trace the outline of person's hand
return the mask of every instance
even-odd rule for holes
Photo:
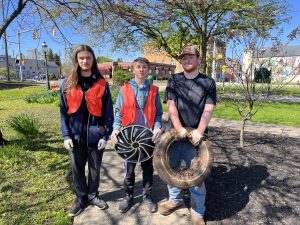
[[[153,134],[152,139],[153,143],[156,143],[159,139],[162,133],[161,129],[156,127],[155,127],[153,131]]]
[[[180,139],[182,139],[186,138],[188,133],[186,129],[183,127],[178,131],[177,130],[177,134]]]
[[[72,139],[67,139],[65,140],[64,141],[64,145],[65,149],[69,150],[73,150],[73,145],[74,147]]]
[[[103,139],[100,139],[98,143],[98,150],[104,149],[107,143],[107,141]]]
[[[110,138],[111,136],[111,141],[112,141],[114,145],[116,145],[118,141],[117,139],[117,135],[121,132],[117,130],[114,130],[111,135]]]
[[[190,135],[190,141],[194,146],[198,146],[200,143],[203,137],[202,133],[201,135],[200,132],[196,129],[195,129],[191,131],[189,137]]]

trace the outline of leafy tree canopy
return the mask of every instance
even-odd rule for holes
[[[286,12],[288,8],[286,0],[220,0],[216,1],[212,0],[162,0],[158,1],[146,0],[132,0],[124,1],[109,0],[103,1],[102,10],[106,13],[101,24],[93,24],[90,26],[92,34],[110,41],[114,43],[114,49],[125,48],[130,49],[143,47],[144,43],[147,42],[157,49],[162,49],[170,56],[177,59],[179,54],[184,47],[191,44],[198,46],[202,60],[202,68],[206,68],[206,59],[208,43],[215,37],[221,38],[225,40],[236,35],[245,35],[247,32],[255,30],[260,36],[269,36],[271,29],[288,20]]]
[[[103,56],[99,56],[98,58],[97,56],[97,62],[100,63],[109,62],[113,62],[114,60],[108,57]]]

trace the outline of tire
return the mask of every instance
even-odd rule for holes
[[[164,133],[158,143],[156,144],[153,157],[154,167],[160,178],[169,185],[184,189],[192,187],[201,185],[204,181],[209,175],[213,165],[213,153],[212,149],[211,144],[208,139],[204,137],[199,146],[195,147],[197,152],[192,164],[190,168],[183,170],[176,171],[171,168],[169,164],[168,153],[170,145],[175,141],[178,141],[179,139],[174,129],[173,129]],[[186,128],[189,132],[193,129],[189,128]],[[187,138],[186,141],[190,141]]]

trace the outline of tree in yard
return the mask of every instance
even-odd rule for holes
[[[60,55],[56,54],[55,55],[54,53],[53,60],[55,63],[59,68],[59,78],[61,76],[62,72],[61,60]]]
[[[252,119],[261,108],[262,104],[267,101],[272,100],[274,97],[273,93],[293,81],[294,78],[300,74],[300,58],[286,56],[287,49],[290,48],[287,44],[283,45],[277,37],[270,38],[274,41],[272,47],[265,47],[268,37],[262,34],[255,32],[247,32],[241,36],[237,36],[232,43],[232,56],[234,64],[231,66],[236,76],[236,83],[230,83],[227,87],[223,88],[223,93],[221,93],[221,99],[224,99],[227,106],[232,108],[238,112],[242,120],[240,132],[240,147],[244,147],[244,133],[246,122]],[[256,77],[261,73],[266,73],[271,76]],[[238,50],[244,48],[244,51]]]
[[[100,24],[93,23],[93,20],[89,21],[91,34],[95,36],[99,44],[99,36],[103,37],[104,43],[110,42],[114,42],[114,49],[123,48],[134,49],[132,48],[141,49],[146,42],[152,44],[155,48],[164,50],[171,57],[177,59],[179,54],[184,47],[191,44],[198,46],[201,57],[201,70],[206,71],[207,64],[206,60],[208,44],[213,37],[223,38],[229,35],[233,36],[239,33],[252,29],[257,29],[267,32],[273,27],[288,19],[286,16],[287,6],[285,0],[253,0],[249,1],[237,0],[221,0],[217,1],[209,0],[185,1],[179,0],[162,0],[158,1],[142,0],[116,1],[114,0],[106,0],[101,8],[105,13],[104,19]]]
[[[116,66],[114,69],[113,78],[112,76],[113,82],[113,83],[120,86],[127,82],[132,78],[133,78],[133,75],[131,71],[127,71],[123,70],[120,66]]]
[[[6,68],[0,68],[0,75],[4,75],[7,76],[8,72]],[[10,75],[13,77],[17,76],[16,75],[16,72],[14,71],[10,71]]]
[[[103,56],[99,56],[98,58],[97,56],[97,61],[98,63],[109,62],[113,62],[114,60],[108,57]]]
[[[50,62],[54,61],[54,57],[52,49],[50,48],[47,53],[47,60]]]

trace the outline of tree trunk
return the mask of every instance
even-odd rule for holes
[[[207,46],[207,22],[207,13],[205,13],[204,17],[203,15],[203,20],[202,24],[201,29],[202,30],[200,34],[200,51],[201,63],[200,68],[202,73],[205,73],[206,71],[207,64],[206,64]]]
[[[240,147],[243,148],[244,146],[244,131],[245,127],[246,119],[243,119],[241,128],[240,133]]]

